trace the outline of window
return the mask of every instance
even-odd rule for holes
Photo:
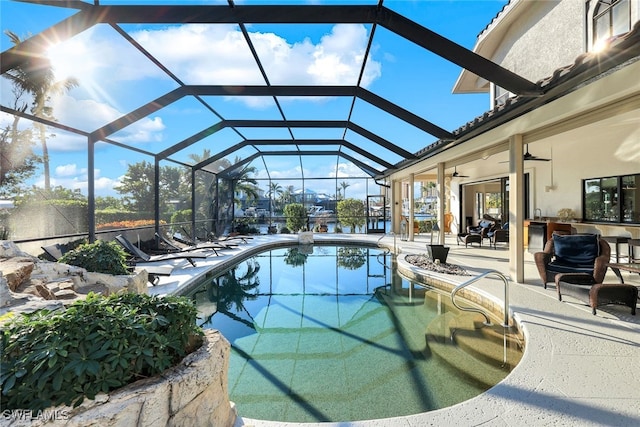
[[[631,30],[630,0],[600,0],[595,8],[593,18],[593,46],[611,37],[626,33]]]
[[[638,206],[640,199],[640,174],[631,175],[597,178],[583,180],[583,220],[590,221],[624,223],[640,223],[640,210]]]
[[[500,86],[495,85],[494,88],[494,108],[505,104],[507,101],[512,95],[510,92],[505,89],[500,87]]]

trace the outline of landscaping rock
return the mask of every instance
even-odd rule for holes
[[[4,307],[0,315],[9,311],[29,313],[42,308],[58,309],[63,303],[52,304],[48,301],[62,300],[67,304],[78,299],[84,299],[91,291],[107,296],[118,292],[148,293],[148,274],[144,269],[136,274],[115,276],[99,273],[88,272],[83,268],[55,262],[44,261],[20,251],[12,241],[0,241],[0,307]]]
[[[10,290],[15,292],[23,282],[29,279],[34,268],[34,263],[32,259],[23,257],[15,257],[13,258],[0,260],[0,271],[2,271]]]
[[[74,300],[78,299],[78,294],[77,294],[71,289],[61,289],[54,293],[55,297],[55,299],[62,300]]]
[[[46,286],[41,284],[34,285],[38,295],[39,296],[47,300],[55,300],[56,298],[55,294]]]
[[[30,258],[35,260],[38,258],[33,257],[27,253],[20,250],[17,246],[13,241],[4,240],[0,240],[0,258],[8,258],[21,257]]]

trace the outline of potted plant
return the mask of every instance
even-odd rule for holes
[[[435,262],[445,264],[448,254],[450,248],[443,245],[437,244],[428,244],[427,249],[429,257]]]
[[[326,216],[322,215],[316,217],[315,223],[315,227],[314,227],[318,232],[323,233],[327,233],[328,231],[328,222]]]

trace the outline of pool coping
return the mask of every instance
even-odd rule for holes
[[[564,302],[558,301],[553,288],[543,289],[539,282],[533,261],[528,260],[525,284],[510,282],[510,309],[513,318],[526,338],[525,351],[521,361],[505,379],[481,395],[449,407],[424,413],[399,417],[349,422],[296,423],[259,420],[238,416],[234,427],[317,426],[434,426],[455,424],[459,426],[556,425],[609,426],[640,425],[640,325],[637,317],[628,314],[628,308],[613,306],[609,309],[598,309],[598,316],[592,316],[590,308],[566,298]],[[237,256],[247,256],[271,247],[290,246],[296,242],[296,236],[282,238],[278,235],[256,240],[237,254],[209,269],[209,273],[223,268],[226,262],[238,262]],[[470,258],[481,265],[485,259],[487,268],[509,268],[504,264],[492,262],[491,256],[501,254],[490,249],[456,249],[455,242],[452,246],[453,258],[481,254]],[[379,244],[379,236],[371,237],[360,235],[313,235],[322,243],[338,243]],[[385,237],[380,243],[384,246],[398,248],[400,253],[424,253],[424,241],[412,242],[398,242],[391,237]],[[487,286],[480,291],[490,301],[501,301],[501,286]],[[411,271],[416,267],[405,266]]]

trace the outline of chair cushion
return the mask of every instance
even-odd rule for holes
[[[599,256],[599,244],[597,235],[588,234],[582,235],[553,235],[555,259],[555,263],[567,266],[590,266],[592,270],[595,259]]]
[[[590,266],[586,265],[571,265],[563,264],[556,262],[552,262],[548,264],[547,269],[548,272],[556,273],[585,273],[593,276],[594,267],[593,262]]]

